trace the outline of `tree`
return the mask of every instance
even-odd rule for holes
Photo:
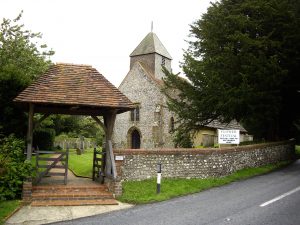
[[[98,145],[101,145],[104,133],[103,129],[100,126],[95,120],[90,117],[85,116],[71,115],[51,115],[42,121],[38,127],[34,132],[33,145],[40,147],[38,149],[49,150],[53,147],[54,141],[55,136],[60,136],[59,139],[64,138],[62,139],[69,138],[77,138],[81,136],[87,138],[91,138],[95,139]],[[43,115],[38,114],[35,116],[38,121]]]
[[[85,116],[73,115],[61,115],[55,114],[57,115],[51,115],[47,118],[40,124],[40,128],[45,129],[51,129],[55,130],[55,133],[57,136],[63,134],[68,134],[68,136],[72,137],[76,137],[83,136],[87,138],[95,137],[99,129],[103,129],[96,123],[96,121],[90,117]],[[37,119],[41,118],[42,115],[36,115]]]
[[[220,2],[212,3],[207,12],[198,20],[191,25],[189,47],[185,52],[182,67],[187,79],[183,79],[178,75],[173,74],[165,70],[166,77],[164,81],[167,87],[164,91],[167,95],[169,109],[177,114],[180,124],[178,129],[186,131],[196,131],[213,120],[217,119],[223,122],[228,122],[234,119],[243,123],[247,130],[257,137],[272,140],[283,138],[290,138],[295,136],[293,123],[299,118],[300,112],[296,106],[300,101],[300,78],[298,74],[300,62],[300,2],[296,0],[243,0],[239,1],[233,0],[221,0]],[[169,94],[171,89],[177,89],[178,95]]]
[[[26,115],[14,104],[12,100],[35,79],[44,72],[45,72],[50,63],[49,57],[55,53],[51,50],[47,50],[47,46],[44,44],[39,45],[38,42],[43,36],[39,33],[34,33],[24,28],[24,25],[20,23],[22,11],[15,20],[5,19],[4,18],[0,26],[0,116],[0,133],[6,136],[11,133],[15,133],[18,137],[23,137],[26,130]]]

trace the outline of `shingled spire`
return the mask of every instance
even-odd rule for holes
[[[156,53],[169,59],[172,59],[171,55],[169,53],[157,36],[154,32],[151,32],[146,35],[146,36],[135,49],[130,55],[130,57],[141,55]]]
[[[146,36],[139,44],[130,55],[131,58],[130,63],[130,69],[132,69],[133,65],[137,62],[141,63],[147,67],[147,70],[150,71],[154,78],[161,79],[164,75],[162,71],[162,66],[166,67],[170,72],[171,70],[171,63],[172,57],[154,32],[149,32]]]

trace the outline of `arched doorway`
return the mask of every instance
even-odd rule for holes
[[[131,134],[131,148],[134,149],[138,149],[140,148],[141,140],[140,141],[140,136],[139,132],[135,129]]]
[[[134,126],[130,128],[127,133],[127,148],[132,149],[140,149],[142,144],[142,135],[140,131],[137,127]]]

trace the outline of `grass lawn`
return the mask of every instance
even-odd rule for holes
[[[31,163],[34,168],[36,165],[36,157],[34,154],[31,158]],[[40,155],[40,157],[45,157],[43,158],[47,157],[51,157],[53,155],[51,154],[46,154],[44,155]],[[48,161],[40,161],[39,164],[42,165],[46,165],[46,162]]]
[[[35,167],[36,169],[36,157],[34,154],[31,159],[31,163],[34,169]],[[46,158],[54,156],[51,154],[46,154],[44,155],[40,155],[40,157],[44,157]],[[47,165],[47,161],[39,161],[39,165]],[[41,172],[45,170],[45,168],[39,168],[39,172]],[[33,175],[35,178],[36,174],[36,170],[34,170],[34,173]]]
[[[72,170],[75,175],[79,176],[92,178],[92,174],[93,158],[93,149],[91,148],[92,149],[87,149],[83,154],[79,155],[78,156],[75,149],[71,149],[69,153],[69,169]]]
[[[289,164],[289,162],[284,162],[273,165],[269,165],[257,168],[250,168],[241,170],[234,173],[228,176],[221,178],[194,179],[174,179],[162,178],[161,185],[161,193],[156,195],[156,179],[152,179],[140,181],[125,181],[123,184],[123,194],[118,200],[129,203],[138,204],[154,202],[166,200],[171,198],[185,195],[202,191],[210,188],[224,185],[235,181],[244,179],[269,172]]]
[[[300,145],[296,145],[295,148],[296,155],[297,155],[299,159],[300,157]]]
[[[0,201],[0,224],[4,224],[4,221],[6,217],[7,217],[15,210],[20,206],[20,201],[18,200],[12,200],[10,201]]]

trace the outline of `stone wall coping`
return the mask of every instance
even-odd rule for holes
[[[220,154],[225,154],[231,152],[252,151],[256,150],[258,148],[266,148],[272,146],[280,145],[293,144],[295,140],[290,140],[286,141],[272,142],[249,145],[239,146],[235,146],[216,148],[203,148],[199,149],[195,148],[168,148],[146,149],[114,149],[114,154],[119,155],[138,155],[145,154],[162,155],[183,154],[201,154],[206,155],[215,153]]]

